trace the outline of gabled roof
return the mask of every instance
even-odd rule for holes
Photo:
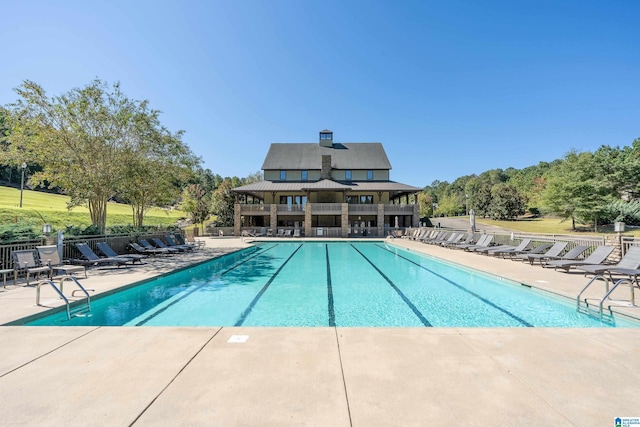
[[[321,170],[322,155],[331,155],[331,168],[346,170],[375,170],[391,170],[391,165],[381,143],[334,143],[332,147],[323,147],[316,143],[272,143],[262,166],[262,170]]]
[[[340,191],[344,190],[349,191],[383,191],[409,193],[421,192],[421,188],[391,181],[385,181],[349,182],[349,183],[330,180],[322,180],[315,182],[283,182],[261,181],[232,189],[233,192],[244,193],[278,192],[289,191]]]
[[[324,179],[316,182],[304,183],[300,186],[303,191],[309,190],[313,191],[328,190],[348,190],[352,188],[350,185],[346,185],[329,179]]]
[[[381,191],[406,192],[410,193],[422,191],[422,188],[420,188],[405,184],[391,181],[359,181],[350,183],[349,186],[351,191]]]

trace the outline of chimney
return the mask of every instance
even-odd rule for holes
[[[331,179],[331,172],[332,168],[331,163],[331,155],[322,155],[321,175],[320,179]]]
[[[331,148],[333,145],[333,132],[329,130],[325,129],[326,130],[320,131],[319,138],[319,146]]]

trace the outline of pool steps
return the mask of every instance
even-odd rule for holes
[[[91,312],[91,299],[87,289],[86,290],[74,276],[65,276],[60,279],[60,285],[58,288],[51,279],[42,280],[37,284],[36,293],[36,305],[41,306],[40,301],[41,285],[50,285],[59,296],[60,298],[64,300],[66,305],[67,319],[70,320],[72,315],[82,315]],[[77,292],[82,292],[86,297],[83,304],[79,302],[72,309],[69,299],[64,294],[63,290],[65,281],[72,281],[79,288],[72,291],[71,296],[75,297]]]

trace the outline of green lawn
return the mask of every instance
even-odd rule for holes
[[[613,233],[613,225],[604,226],[599,228],[597,233],[592,231],[582,231],[588,230],[587,226],[576,224],[579,231],[575,231],[571,230],[571,220],[562,221],[560,218],[550,218],[544,217],[542,218],[535,218],[521,219],[514,221],[502,221],[477,218],[476,221],[479,224],[483,224],[492,225],[526,233],[564,234],[599,235]],[[624,235],[629,235],[640,236],[640,230],[627,230]]]
[[[87,226],[91,224],[88,208],[84,207],[76,207],[71,210],[67,210],[67,203],[71,199],[67,196],[29,190],[24,190],[22,208],[19,207],[20,195],[20,189],[0,186],[0,223],[4,224],[21,221],[28,222],[39,225],[49,223],[56,229],[63,228],[69,225]],[[132,213],[130,205],[115,203],[109,203],[107,209],[107,226],[132,224]],[[146,214],[144,225],[169,225],[175,223],[177,219],[185,216],[184,212],[176,210],[166,210],[155,208]]]

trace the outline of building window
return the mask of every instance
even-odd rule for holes
[[[373,204],[373,196],[371,195],[361,195],[360,198],[360,204]]]
[[[320,139],[323,140],[332,140],[332,133],[320,133]]]
[[[373,195],[359,195],[361,196],[354,195],[350,195],[346,197],[346,202],[349,204],[372,204],[374,203],[374,199]]]
[[[367,173],[367,180],[373,180],[373,172],[372,170],[368,170]]]
[[[286,180],[286,172],[285,170],[281,170],[280,173],[280,180]]]
[[[291,206],[292,205],[297,205],[302,207],[303,209],[306,205],[307,199],[306,195],[302,196],[298,195],[281,195],[280,198],[280,204],[283,204]]]
[[[302,181],[307,181],[308,179],[308,172],[307,170],[303,170],[301,173],[301,177]]]
[[[351,181],[352,179],[352,171],[350,170],[346,170],[345,173],[345,180],[347,181]]]

